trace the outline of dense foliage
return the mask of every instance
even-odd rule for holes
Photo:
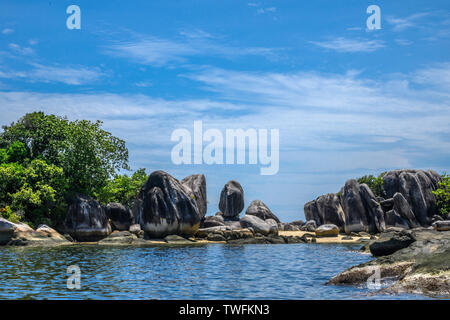
[[[367,184],[374,194],[376,196],[380,197],[384,197],[385,195],[383,185],[383,178],[386,173],[387,172],[383,172],[377,177],[376,177],[372,175],[366,175],[357,179],[358,183],[363,184],[363,183]]]
[[[117,175],[112,179],[108,181],[105,187],[100,190],[101,191],[96,194],[96,198],[103,204],[117,202],[131,206],[133,201],[146,181],[148,177],[144,169],[138,169],[130,178],[127,174],[121,175]]]
[[[72,121],[53,115],[46,115],[42,111],[28,114],[9,126],[3,126],[3,131],[0,135],[0,215],[12,221],[25,221],[33,225],[43,223],[54,225],[60,223],[66,209],[65,197],[73,193],[82,193],[89,196],[104,195],[103,200],[127,201],[137,189],[134,185],[143,180],[144,171],[140,170],[131,177],[116,175],[119,170],[128,169],[128,151],[123,140],[117,138],[101,128],[102,122],[91,122],[86,120]]]
[[[444,217],[447,217],[450,213],[450,175],[444,174],[440,177],[443,179],[439,182],[439,188],[436,190],[432,193],[436,196],[436,200],[439,211]]]

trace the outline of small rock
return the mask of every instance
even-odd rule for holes
[[[450,229],[450,220],[447,220],[443,221],[438,221],[434,222],[432,226],[433,226],[435,230],[440,231],[449,231]]]
[[[325,224],[320,226],[315,230],[315,232],[316,236],[327,237],[337,237],[339,234],[339,227],[333,224]]]

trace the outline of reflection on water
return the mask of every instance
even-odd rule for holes
[[[248,245],[234,246],[217,244],[191,247],[121,247],[75,246],[55,248],[22,248],[0,247],[0,299],[367,299],[368,289],[343,286],[326,286],[323,284],[334,275],[353,265],[368,261],[372,257],[350,250],[350,246],[338,245],[292,244],[286,245]],[[81,270],[81,290],[67,290],[67,268],[71,265],[78,265]],[[418,298],[413,296],[382,296],[382,298]],[[381,298],[375,295],[369,298]]]

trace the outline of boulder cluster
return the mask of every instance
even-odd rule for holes
[[[316,199],[305,204],[304,211],[308,223],[314,223],[318,226],[326,224],[335,224],[340,231],[349,234],[353,232],[366,232],[373,233],[384,232],[387,228],[394,227],[409,229],[420,227],[428,227],[443,218],[438,215],[435,196],[432,192],[437,189],[440,178],[439,174],[431,170],[426,171],[420,170],[395,170],[386,173],[383,177],[383,187],[384,197],[376,197],[367,184],[360,184],[354,179],[349,179],[339,193],[322,195]]]

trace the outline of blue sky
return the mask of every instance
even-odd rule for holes
[[[347,179],[397,168],[418,168],[448,171],[450,155],[450,56],[450,5],[448,1],[130,1],[7,1],[0,2],[0,125],[8,124],[28,112],[39,110],[78,119],[103,120],[105,128],[126,141],[130,152],[130,163],[133,170],[144,167],[150,172],[162,168],[180,179],[192,173],[205,173],[208,186],[208,214],[216,213],[221,189],[230,178],[239,181],[244,188],[246,206],[254,199],[261,199],[284,221],[304,218],[303,205],[321,194],[338,191]],[[175,143],[169,140],[174,129],[185,128],[192,131],[194,120],[202,120],[204,129],[280,129],[280,168],[277,175],[261,176],[257,165],[173,165],[169,154]],[[367,7],[374,4],[381,8],[381,30],[366,31]],[[81,7],[81,30],[68,30],[66,9],[71,3]]]

